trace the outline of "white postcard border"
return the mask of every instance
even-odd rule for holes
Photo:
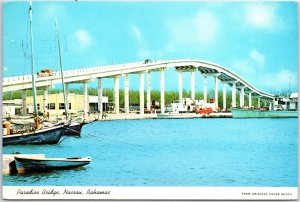
[[[20,200],[29,199],[90,199],[115,200],[162,200],[236,200],[298,200],[298,187],[121,187],[81,186],[3,186],[3,199],[16,199]]]

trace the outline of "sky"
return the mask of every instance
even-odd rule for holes
[[[47,67],[59,71],[59,64],[58,49],[55,26],[55,19],[57,18],[60,36],[63,66],[65,70],[96,66],[142,61],[149,58],[153,60],[186,59],[204,60],[219,64],[238,74],[244,79],[256,87],[266,92],[279,92],[288,90],[290,85],[291,91],[298,91],[298,35],[297,6],[296,2],[172,2],[83,2],[79,1],[66,2],[33,2],[33,33],[35,65],[36,72]],[[27,74],[31,74],[30,59],[30,51],[28,2],[5,2],[3,6],[3,77]],[[169,68],[165,75],[165,90],[178,90],[177,74],[173,68]],[[160,89],[159,74],[154,72],[151,76],[151,87],[156,90]],[[130,89],[138,90],[139,75],[130,75]],[[190,91],[190,73],[183,73],[183,88]],[[196,91],[202,91],[203,83],[200,71],[196,75]],[[113,79],[106,78],[104,82],[104,88],[113,88]],[[213,88],[213,78],[208,78],[209,88]],[[124,77],[120,81],[120,87],[124,89]],[[90,83],[88,87],[96,87],[96,81]],[[72,84],[70,88],[79,86]]]

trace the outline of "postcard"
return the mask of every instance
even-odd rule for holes
[[[298,3],[291,1],[214,1],[118,1],[6,1],[2,3],[2,150],[2,183],[3,199],[15,200],[20,199],[55,199],[72,200],[76,199],[125,200],[298,200],[298,194],[298,33]]]

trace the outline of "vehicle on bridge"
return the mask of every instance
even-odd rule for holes
[[[39,73],[38,71],[38,75],[37,73],[38,77],[45,77],[52,76],[54,73],[54,71],[50,69],[42,69]]]

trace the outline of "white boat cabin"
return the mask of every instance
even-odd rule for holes
[[[298,109],[298,93],[291,93],[290,97],[276,96],[274,99],[274,100],[270,105],[269,109],[272,110],[280,110],[297,111]]]
[[[195,111],[195,109],[205,109],[210,108],[214,111],[217,111],[215,103],[207,103],[203,100],[196,100],[194,101],[189,98],[184,98],[181,103],[180,100],[176,100],[171,103],[171,106],[167,107],[167,111],[169,112],[178,113],[190,113]]]

